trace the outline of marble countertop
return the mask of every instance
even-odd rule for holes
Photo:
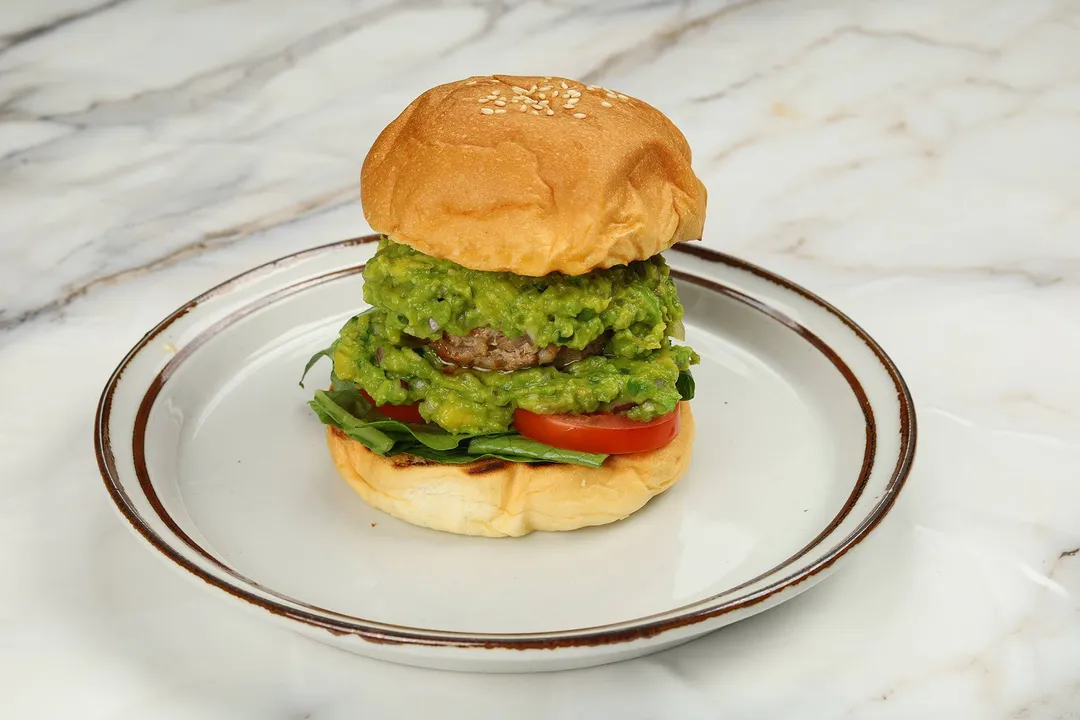
[[[0,667],[3,716],[13,718],[545,718],[1080,718],[1080,2],[1000,0],[653,2],[180,2],[51,0],[5,4],[0,13]],[[92,448],[93,414],[101,387],[122,354],[156,321],[197,293],[251,266],[300,249],[367,232],[358,201],[359,164],[376,134],[417,93],[444,80],[491,72],[560,74],[621,89],[657,105],[685,130],[711,197],[705,243],[789,276],[847,311],[885,346],[909,381],[921,414],[917,466],[895,510],[864,551],[831,580],[774,610],[673,651],[626,663],[570,673],[500,677],[422,671],[346,655],[241,614],[180,577],[137,543],[113,512],[98,476]]]

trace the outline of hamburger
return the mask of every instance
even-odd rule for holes
[[[684,136],[664,114],[637,98],[565,78],[495,75],[442,84],[421,94],[379,134],[361,167],[361,199],[366,220],[380,236],[377,252],[363,270],[363,299],[370,307],[347,321],[331,346],[315,355],[304,374],[324,355],[333,361],[328,390],[316,390],[310,405],[325,427],[329,451],[338,472],[367,503],[406,522],[447,532],[485,536],[522,536],[535,530],[565,531],[623,520],[678,481],[689,464],[694,433],[692,367],[700,358],[682,342],[682,308],[662,252],[676,243],[702,237],[707,190],[691,168],[691,151]]]

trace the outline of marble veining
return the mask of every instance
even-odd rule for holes
[[[332,0],[317,3],[45,0],[0,7],[0,572],[0,670],[5,718],[153,718],[552,717],[685,718],[1080,718],[1080,110],[1080,4],[1071,0],[865,0],[355,2]],[[562,74],[620,89],[660,107],[685,131],[711,196],[705,243],[792,277],[848,312],[884,345],[909,380],[921,416],[917,469],[890,519],[842,573],[790,603],[681,648],[637,661],[573,673],[498,678],[425,672],[352,657],[263,625],[187,584],[138,545],[115,517],[100,485],[90,443],[94,406],[107,374],[152,324],[196,294],[252,266],[297,250],[365,233],[357,185],[360,162],[377,132],[423,89],[456,77],[494,72]]]

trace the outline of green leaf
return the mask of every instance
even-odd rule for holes
[[[363,420],[357,419],[335,401],[324,390],[316,390],[315,397],[309,404],[323,423],[338,427],[351,438],[361,443],[377,454],[384,455],[394,447],[395,440]]]
[[[331,385],[333,389],[324,391],[327,396],[356,419],[364,418],[372,411],[372,405],[356,388],[351,382],[343,381],[332,375]]]
[[[456,448],[464,441],[475,436],[462,434],[458,435],[447,433],[436,426],[405,423],[389,419],[368,419],[368,425],[384,432],[398,436],[408,436],[430,449],[440,451],[450,450]]]
[[[502,458],[492,454],[478,455],[470,454],[464,446],[451,451],[439,451],[420,445],[415,445],[402,450],[403,453],[445,464],[465,464],[484,459],[499,459],[522,462],[540,462],[542,461],[525,458]]]
[[[692,374],[688,371],[680,371],[679,375],[676,382],[676,388],[679,392],[682,400],[687,401],[694,398],[696,385]]]
[[[305,366],[303,373],[299,382],[299,387],[304,388],[304,380],[308,373],[321,358],[326,357],[331,359],[331,361],[336,343],[328,347],[315,353],[309,360]]]
[[[331,370],[331,390],[316,390],[314,399],[309,404],[322,423],[340,428],[345,434],[379,455],[410,454],[444,464],[463,464],[486,458],[532,463],[543,462],[572,464],[589,467],[601,467],[607,455],[586,453],[552,447],[514,433],[502,433],[485,435],[451,434],[434,425],[404,423],[381,416],[353,382],[341,379]],[[308,369],[321,357],[332,352],[332,348],[318,354],[309,362]]]
[[[601,467],[607,455],[596,453],[589,453],[553,447],[517,434],[513,435],[483,436],[475,438],[469,442],[469,453],[473,455],[489,454],[506,459],[528,459],[539,461],[573,464],[591,467]]]
[[[331,381],[335,389],[328,391],[316,390],[317,404],[311,404],[324,424],[333,424],[351,436],[362,427],[376,431],[394,442],[416,443],[437,451],[444,451],[456,448],[465,441],[476,436],[465,434],[449,434],[437,426],[406,423],[382,417],[363,396],[354,384],[334,376]],[[327,406],[332,406],[339,412],[335,412]]]
[[[433,450],[447,450],[455,448],[465,440],[476,436],[468,434],[451,434],[434,425],[406,423],[383,417],[363,396],[355,384],[333,376],[332,380],[335,390],[328,393],[332,397],[358,420],[362,419],[369,426],[401,439],[412,439]]]
[[[467,448],[461,447],[447,451],[440,451],[418,445],[402,449],[401,452],[444,464],[464,464],[485,459],[497,459],[509,462],[574,464],[589,467],[600,467],[607,456],[559,449],[542,444],[515,434],[513,435],[483,436],[475,438]],[[395,445],[395,454],[399,451]],[[483,453],[477,450],[484,449]]]

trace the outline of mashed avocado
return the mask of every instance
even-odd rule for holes
[[[377,252],[364,271],[364,297],[367,302],[387,312],[379,331],[392,345],[401,345],[405,334],[430,341],[445,333],[464,336],[477,327],[491,327],[512,338],[528,335],[538,347],[553,344],[580,350],[607,331],[613,332],[605,351],[611,357],[646,360],[666,346],[666,336],[675,335],[684,314],[666,263],[661,256],[579,276],[552,274],[542,277],[519,276],[512,273],[475,271],[442,259],[432,258],[384,237]]]
[[[665,261],[660,256],[575,277],[555,273],[540,278],[471,270],[383,238],[376,254],[364,270],[364,298],[374,307],[346,322],[331,350],[335,377],[365,390],[378,405],[418,405],[422,418],[453,434],[504,434],[510,427],[517,407],[544,414],[619,410],[634,420],[646,421],[672,411],[681,398],[692,396],[692,379],[684,373],[700,358],[688,347],[672,345],[671,338],[680,334],[683,311]],[[511,338],[527,336],[535,346],[559,345],[580,351],[602,335],[608,339],[602,354],[580,359],[560,369],[547,363],[506,372],[467,369],[444,362],[428,341],[466,335],[476,328],[492,328]]]
[[[505,373],[452,369],[443,364],[429,347],[400,346],[400,319],[385,310],[373,309],[349,320],[341,331],[333,353],[334,372],[340,378],[354,382],[370,394],[377,404],[410,404],[418,401],[422,417],[452,433],[496,433],[508,430],[516,407],[540,413],[583,413],[633,404],[627,414],[629,418],[645,421],[673,410],[681,396],[676,384],[680,372],[699,360],[688,347],[671,346],[667,337],[661,335],[657,349],[635,357],[589,357],[560,371],[548,365]]]

